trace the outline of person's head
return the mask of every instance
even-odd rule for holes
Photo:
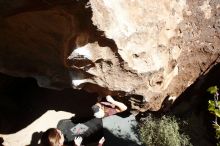
[[[94,115],[96,118],[102,118],[106,115],[105,114],[103,107],[102,108],[101,104],[98,103],[94,105],[93,104],[92,108]]]
[[[64,142],[64,137],[61,131],[55,128],[51,128],[49,129],[43,133],[41,140],[41,144],[44,146],[63,146]]]

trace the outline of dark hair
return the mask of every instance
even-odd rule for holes
[[[41,142],[42,146],[59,146],[59,141],[61,138],[61,137],[56,128],[49,128],[48,130],[44,132],[41,138]]]
[[[95,105],[92,106],[92,109],[93,113],[99,112],[100,107],[95,104]]]
[[[2,146],[2,145],[4,141],[4,140],[1,136],[0,139],[0,146]]]

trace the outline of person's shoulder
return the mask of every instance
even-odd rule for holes
[[[69,129],[75,126],[75,125],[72,121],[71,119],[62,119],[64,120],[60,120],[57,125],[57,128],[62,131],[66,131],[64,130]]]

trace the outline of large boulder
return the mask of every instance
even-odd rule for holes
[[[135,98],[143,97],[147,102],[145,109],[156,110],[160,109],[162,103],[166,97],[173,100],[177,97],[200,76],[206,74],[213,65],[219,62],[220,46],[219,36],[220,28],[219,20],[220,16],[220,1],[216,0],[197,0],[193,1],[187,0],[120,0],[116,1],[112,0],[83,0],[79,1],[65,0],[47,0],[33,1],[23,0],[19,3],[15,1],[7,1],[1,0],[0,33],[0,72],[14,76],[25,77],[34,77],[40,86],[51,88],[63,88],[69,86],[78,89],[83,89],[93,92],[97,92],[104,95],[109,94],[123,96],[131,95]]]
[[[75,49],[69,57],[70,60],[75,60],[73,68],[79,70],[86,75],[73,78],[72,82],[74,88],[81,88],[88,84],[97,85],[102,88],[112,91],[124,92],[127,95],[138,95],[143,96],[149,105],[147,108],[153,110],[158,110],[166,97],[169,97],[170,100],[174,100],[201,75],[205,75],[212,65],[219,62],[220,44],[219,33],[220,1],[216,0],[212,1],[206,0],[207,1],[167,0],[122,0],[118,1],[110,0],[90,0],[91,7],[93,13],[92,18],[93,24],[97,26],[99,30],[104,31],[106,37],[115,42],[115,46],[106,45],[101,47],[97,42],[91,43],[79,48]]]

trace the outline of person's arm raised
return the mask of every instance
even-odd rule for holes
[[[113,104],[119,108],[120,112],[122,112],[126,110],[127,110],[127,106],[123,103],[115,100],[109,95],[107,95],[106,98],[106,100],[112,104]]]
[[[104,141],[105,143],[105,138],[103,136],[99,141],[98,146],[103,146]]]

